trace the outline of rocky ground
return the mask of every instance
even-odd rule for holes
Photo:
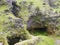
[[[59,45],[60,44],[60,40],[58,39],[54,41],[54,39],[52,39],[48,36],[52,35],[58,37],[60,36],[60,9],[59,11],[60,7],[59,8],[60,4],[60,1],[59,0],[55,1],[57,0],[37,0],[39,1],[35,0],[0,0],[0,45],[54,45],[52,44]],[[40,36],[33,36],[33,34],[39,35],[38,34],[38,32]],[[41,37],[41,33],[45,33],[43,32],[47,33],[43,35],[45,36],[42,35]],[[36,33],[32,33],[35,31],[36,31]]]

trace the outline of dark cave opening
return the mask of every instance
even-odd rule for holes
[[[45,27],[41,27],[43,28],[34,28],[35,31],[40,32],[46,32],[47,30],[47,28]]]
[[[13,45],[21,41],[26,40],[24,36],[21,35],[21,36],[16,37],[18,36],[8,37],[7,36],[8,42],[9,45]]]
[[[41,28],[35,28],[31,30],[29,30],[30,33],[34,35],[35,34],[41,35],[39,34],[43,35],[47,35],[47,27],[43,27]]]
[[[8,37],[8,43],[9,45],[13,45],[18,42],[19,42],[20,38],[21,37],[17,37],[13,38]]]

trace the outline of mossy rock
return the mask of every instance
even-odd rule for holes
[[[37,37],[34,37],[31,39],[20,42],[19,42],[14,45],[36,45],[41,41],[39,37],[35,36]]]
[[[6,42],[7,44],[6,45],[8,45],[9,39],[8,38],[15,38],[15,37],[21,37],[19,38],[20,41],[20,38],[21,38],[21,40],[26,40],[26,39],[30,39],[31,37],[27,30],[26,30],[26,24],[23,23],[23,19],[21,19],[14,16],[13,16],[13,14],[10,13],[8,13],[8,15],[7,15],[5,13],[0,15],[0,33],[1,33],[1,36],[4,35],[3,37],[1,37],[2,38],[1,41],[7,41],[8,40],[8,42]],[[4,37],[5,36],[5,37]]]
[[[8,41],[7,38],[1,35],[0,36],[0,43],[3,45],[8,45]]]

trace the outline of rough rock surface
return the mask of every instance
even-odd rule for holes
[[[32,13],[32,14],[29,18],[28,22],[27,23],[27,29],[30,30],[28,29],[33,30],[35,29],[33,28],[40,28],[47,27],[47,32],[51,34],[53,33],[54,34],[57,29],[58,25],[59,27],[60,21],[58,21],[60,18],[60,14],[55,12],[54,11],[49,9],[50,10],[46,10],[44,11],[37,8],[36,10],[35,8],[35,12],[37,13]],[[48,11],[48,12],[47,13],[47,11]]]
[[[17,45],[37,45],[38,42],[39,44],[40,38],[38,37],[34,37],[31,39],[27,40],[14,44]]]
[[[35,39],[31,39],[31,41],[32,42],[30,43],[26,41],[23,41],[24,40],[31,38],[29,32],[28,34],[27,27],[29,31],[29,29],[30,29],[34,30],[32,29],[37,28],[47,27],[47,32],[51,34],[55,33],[56,29],[60,27],[60,20],[59,22],[60,18],[59,19],[60,15],[59,13],[54,11],[51,7],[47,6],[48,4],[44,6],[42,2],[41,1],[41,5],[39,1],[39,3],[36,1],[32,1],[34,2],[30,1],[22,0],[24,1],[19,1],[15,0],[18,2],[14,2],[13,0],[9,0],[5,1],[6,0],[0,0],[0,7],[1,5],[0,10],[1,8],[0,13],[0,34],[1,36],[5,36],[5,38],[4,38],[1,40],[0,41],[4,42],[6,41],[6,44],[4,43],[4,45],[5,45],[9,45],[7,44],[13,42],[13,44],[18,43],[16,42],[14,43],[13,40],[15,41],[15,39],[19,38],[18,41],[19,43],[19,40],[24,42],[22,45],[24,45],[25,42],[26,42],[29,43],[26,45],[32,45],[30,44],[35,45],[33,44],[31,44],[33,43],[37,40],[39,39],[34,40],[36,39],[34,38]],[[55,4],[52,4],[51,0],[49,1],[51,2],[47,2],[51,4],[49,4],[50,6],[53,5]],[[4,41],[2,40],[4,39]],[[30,40],[28,40],[29,42]],[[10,1],[12,2],[9,2]],[[15,3],[12,3],[13,2]]]

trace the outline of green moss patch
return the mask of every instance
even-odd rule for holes
[[[40,36],[40,37],[42,41],[41,41],[36,45],[54,45],[54,39],[51,38],[46,36]]]

